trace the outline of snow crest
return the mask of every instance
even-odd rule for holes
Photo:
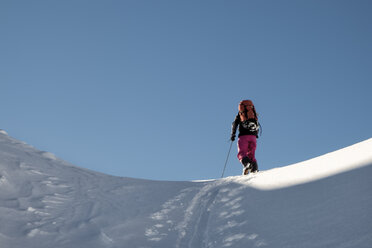
[[[174,247],[181,248],[208,247],[212,248],[233,247],[302,247],[306,248],[347,247],[369,248],[372,243],[372,180],[372,139],[354,145],[301,163],[244,176],[231,177],[215,180],[188,182],[169,182],[115,177],[82,169],[56,158],[53,154],[39,151],[23,142],[17,141],[0,130],[0,243],[2,248],[24,248],[26,243],[28,248],[52,247],[59,248],[71,247],[96,248],[149,247],[153,248]]]

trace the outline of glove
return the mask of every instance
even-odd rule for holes
[[[232,134],[230,140],[233,141],[234,141],[236,136],[234,135],[236,134]]]

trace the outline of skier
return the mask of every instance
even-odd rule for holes
[[[250,172],[257,172],[258,168],[257,161],[255,157],[255,150],[256,150],[259,126],[257,115],[252,101],[248,100],[242,100],[239,105],[239,112],[232,124],[231,141],[235,140],[237,127],[239,127],[238,144],[238,153],[237,157],[243,166],[243,175],[246,175]]]

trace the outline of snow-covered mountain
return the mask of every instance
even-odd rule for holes
[[[354,145],[329,154],[300,163],[253,174],[206,181],[182,182],[154,181],[110,176],[77,167],[57,158],[52,154],[40,151],[7,135],[5,131],[0,131],[0,248],[7,248],[86,248],[105,247],[109,248],[166,247],[172,248],[231,247],[268,247],[319,248],[372,247],[372,138]]]

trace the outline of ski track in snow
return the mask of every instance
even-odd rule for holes
[[[200,190],[195,196],[186,210],[183,221],[177,226],[177,228],[179,235],[176,245],[177,248],[184,247],[205,247],[205,242],[209,242],[204,238],[208,232],[207,228],[209,219],[209,213],[219,190],[218,183],[209,183],[200,189]]]
[[[174,247],[178,248],[207,247],[215,247],[222,243],[222,247],[228,247],[233,246],[235,242],[245,240],[253,242],[251,247],[262,247],[266,245],[265,240],[259,239],[259,235],[255,233],[242,233],[232,234],[217,242],[214,236],[214,232],[223,233],[227,230],[233,228],[239,228],[247,223],[244,218],[240,220],[242,215],[246,214],[244,208],[240,203],[243,198],[241,195],[247,187],[246,185],[230,188],[228,186],[231,182],[224,180],[216,180],[211,182],[207,182],[198,187],[192,187],[181,190],[180,193],[163,204],[161,210],[151,215],[150,218],[156,221],[152,226],[146,229],[145,234],[149,241],[155,242],[159,242],[167,238],[172,232],[177,236],[174,240]],[[219,220],[221,225],[213,227],[217,230],[210,230],[210,220],[215,204],[219,204],[224,211],[219,212],[214,218]],[[245,184],[257,175],[251,175],[244,178]],[[184,202],[190,202],[185,207]]]
[[[216,197],[217,196],[221,186],[217,183],[207,184],[201,187],[192,187],[184,189],[177,195],[163,204],[161,210],[151,215],[150,218],[157,222],[151,227],[146,229],[145,234],[149,241],[154,241],[158,242],[167,237],[169,232],[171,231],[175,232],[177,237],[175,247],[205,247],[205,239],[208,232],[207,227],[208,229],[209,214]],[[192,198],[188,206],[184,206],[184,203],[190,198]],[[174,222],[178,219],[178,223]],[[187,209],[184,211],[181,209]]]

